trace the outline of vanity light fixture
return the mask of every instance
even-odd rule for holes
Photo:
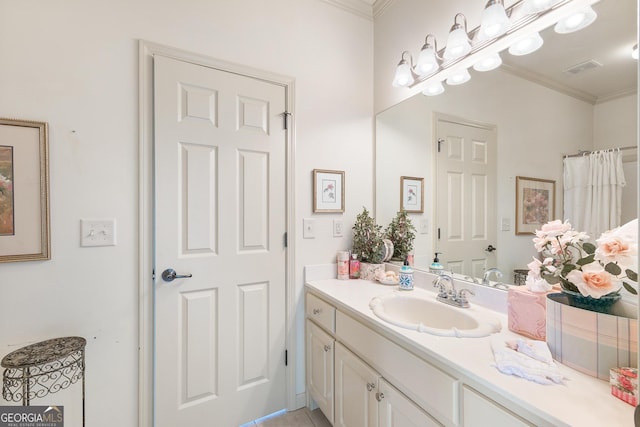
[[[473,66],[474,70],[481,72],[489,71],[494,69],[498,67],[502,64],[502,60],[499,54],[500,53],[496,53],[483,58],[477,62]]]
[[[553,25],[557,33],[573,32],[586,27],[596,19],[597,15],[591,6],[601,0],[518,0],[512,5],[505,9],[503,0],[487,0],[481,25],[468,32],[465,14],[457,13],[449,33],[446,46],[439,51],[433,34],[427,34],[415,67],[410,52],[404,51],[395,71],[393,86],[415,88],[421,86],[422,93],[429,96],[444,92],[443,82],[452,85],[462,84],[470,79],[468,68],[472,67],[477,71],[488,71],[498,67],[503,63],[499,53],[505,50],[516,56],[529,54],[540,48],[544,43],[538,32]],[[637,44],[634,56],[637,58]]]
[[[508,50],[509,53],[515,56],[521,56],[529,54],[537,50],[542,46],[544,42],[538,32],[532,34],[518,40],[511,45]]]
[[[633,47],[631,57],[636,60],[639,59],[638,44],[637,44]]]
[[[427,86],[422,92],[423,95],[429,96],[433,96],[438,95],[444,92],[445,90],[443,85],[442,82],[438,81],[434,83]]]
[[[412,62],[412,58],[409,52],[405,51],[402,54],[401,60],[398,64],[395,74],[394,79],[392,83],[394,87],[402,87],[409,86],[414,83],[414,79],[411,68]],[[409,57],[409,64],[405,58],[406,53]]]
[[[469,37],[468,38],[466,17],[461,13],[457,13],[454,18],[454,24],[451,28],[448,38],[447,43],[443,57],[448,60],[460,58],[468,54],[471,50],[471,45]],[[461,17],[464,25],[457,23],[458,17]]]
[[[446,83],[449,85],[459,85],[464,83],[470,80],[471,77],[467,69],[464,69],[459,72],[455,74],[452,75],[446,79]]]
[[[425,37],[425,42],[418,57],[415,72],[421,76],[426,76],[435,72],[440,68],[439,60],[442,60],[438,55],[437,42],[435,38],[431,33]],[[433,39],[433,44],[429,42],[429,37]]]
[[[562,34],[574,32],[582,29],[594,22],[597,17],[596,12],[589,6],[588,6],[581,10],[560,20],[554,27],[555,32]]]
[[[477,36],[479,41],[490,40],[503,34],[509,29],[510,22],[504,7],[503,0],[489,0],[486,5],[483,14],[480,28]]]

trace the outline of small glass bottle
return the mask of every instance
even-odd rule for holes
[[[357,258],[357,254],[352,254],[351,256],[349,268],[349,278],[352,279],[359,279],[360,277],[360,262]]]
[[[337,254],[337,278],[340,280],[349,280],[349,253],[346,251],[339,251]]]

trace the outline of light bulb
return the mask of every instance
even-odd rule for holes
[[[437,82],[435,83],[430,85],[425,88],[422,92],[423,95],[428,96],[433,96],[438,95],[444,92],[445,91],[444,87],[441,82]]]
[[[505,10],[504,6],[501,1],[494,0],[490,0],[487,4],[483,14],[480,28],[478,38],[480,41],[493,39],[494,38],[505,33],[509,27],[510,22]]]
[[[597,17],[596,12],[589,6],[584,9],[562,19],[555,25],[554,30],[558,33],[562,34],[574,32],[584,28],[594,22]]]
[[[537,50],[542,46],[544,42],[538,32],[535,33],[520,39],[514,42],[508,49],[509,53],[515,56],[521,56],[529,54]]]
[[[421,50],[418,59],[416,67],[416,71],[418,75],[425,76],[430,74],[438,70],[439,66],[438,62],[436,58],[435,49],[429,45]]]
[[[409,65],[406,60],[402,59],[398,65],[396,70],[392,84],[395,87],[402,87],[409,86],[414,83],[414,79]]]
[[[470,80],[471,77],[467,69],[464,69],[464,70],[447,78],[446,83],[449,85],[457,85],[462,84]]]

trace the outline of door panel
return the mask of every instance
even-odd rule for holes
[[[442,253],[440,259],[446,270],[474,277],[482,277],[485,269],[496,266],[496,252],[485,251],[489,245],[496,246],[497,232],[496,205],[495,195],[496,187],[496,143],[495,128],[455,122],[443,119],[437,119],[438,152],[437,157],[437,170],[436,219],[438,231],[438,238],[436,244],[437,251]]]
[[[285,348],[285,249],[283,236],[286,230],[286,132],[282,115],[286,107],[284,86],[156,55],[154,59],[155,255],[155,354],[156,426],[236,426],[286,407],[284,354]],[[167,282],[160,279],[160,273],[171,267],[180,275],[193,275]]]

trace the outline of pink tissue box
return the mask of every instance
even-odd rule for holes
[[[610,376],[611,392],[614,396],[635,407],[638,403],[638,372],[636,368],[614,368],[610,370]]]
[[[546,340],[546,296],[548,292],[538,293],[532,292],[523,286],[511,286],[508,291],[508,326],[509,330],[536,340]],[[557,292],[555,289],[549,292]]]

